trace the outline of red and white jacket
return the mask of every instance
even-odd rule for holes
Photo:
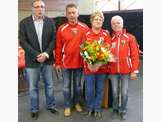
[[[123,30],[121,34],[117,36],[118,35],[114,32],[112,36],[112,40],[111,51],[116,59],[116,62],[114,62],[110,63],[109,67],[110,69],[110,73],[114,74],[116,73],[127,74],[133,72],[138,73],[139,61],[139,53],[138,44],[135,37],[132,34],[126,33],[126,30]]]
[[[55,65],[58,66],[58,65],[64,68],[81,68],[83,64],[80,54],[80,46],[83,34],[89,29],[88,26],[83,23],[79,22],[77,24],[73,25],[69,24],[71,23],[66,23],[60,26],[58,29],[56,37],[56,43],[55,58],[56,60]]]
[[[108,31],[106,30],[101,29],[101,31],[97,34],[95,34],[92,30],[91,28],[83,37],[83,42],[87,40],[91,41],[94,40],[98,40],[99,42],[100,38],[104,40],[105,43],[109,44],[110,47],[111,45],[111,37]],[[88,69],[87,64],[84,60],[83,65],[84,63],[84,67],[83,70],[84,68],[84,73],[87,74],[95,74],[108,73],[109,72],[108,65],[109,64],[106,64],[100,67],[98,71],[94,72],[92,72]]]

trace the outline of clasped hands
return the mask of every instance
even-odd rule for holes
[[[45,62],[47,58],[45,54],[41,53],[38,55],[37,54],[37,59],[36,60],[41,63]]]

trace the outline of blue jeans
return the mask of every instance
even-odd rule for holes
[[[112,86],[113,98],[113,102],[112,106],[114,110],[118,110],[120,112],[126,112],[127,110],[128,94],[128,88],[129,74],[110,74],[109,77],[111,81]],[[121,101],[119,99],[120,97]]]
[[[101,109],[101,104],[103,96],[104,84],[104,83],[106,76],[105,74],[85,74],[85,87],[86,99],[86,103],[88,111],[94,111],[99,112]]]
[[[80,103],[81,93],[81,85],[82,69],[80,68],[76,69],[64,69],[62,70],[63,76],[63,83],[64,81],[63,87],[64,103],[64,107],[67,108],[72,107],[71,103],[72,104],[73,103],[74,105]],[[73,85],[73,91],[72,93],[71,88]],[[72,94],[73,92],[73,100],[72,97],[71,92]]]
[[[53,108],[55,105],[54,91],[53,82],[53,66],[51,65],[41,65],[40,67],[36,68],[27,68],[25,69],[26,73],[26,79],[29,83],[29,92],[31,108],[31,112],[35,112],[39,111],[39,86],[38,84],[40,80],[40,73],[43,77],[43,79],[45,88],[45,92],[47,108]]]

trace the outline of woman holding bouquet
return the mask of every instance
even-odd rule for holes
[[[128,85],[129,77],[132,79],[136,79],[137,77],[139,62],[139,53],[138,46],[137,42],[135,38],[132,34],[127,33],[123,28],[123,21],[122,17],[121,17],[117,15],[117,16],[112,17],[111,21],[111,25],[113,30],[112,40],[111,51],[113,54],[116,60],[116,62],[114,62],[110,63],[110,73],[109,78],[111,79],[113,95],[113,111],[115,116],[115,113],[120,113],[122,119],[125,119],[126,111],[127,111],[128,91]],[[119,91],[118,93],[118,89],[119,87]]]
[[[83,56],[84,60],[84,65],[85,83],[86,103],[88,112],[87,113],[88,116],[91,116],[94,111],[94,117],[101,117],[101,104],[103,95],[104,83],[108,69],[107,65],[104,61],[104,64],[98,61],[98,63],[96,58],[92,60],[92,56],[88,55],[89,59],[87,62]],[[111,42],[111,38],[108,32],[102,29],[102,27],[104,20],[104,16],[102,12],[95,12],[90,16],[91,26],[92,26],[87,33],[84,34],[83,39],[83,45],[85,42],[89,42],[89,46],[91,44],[91,46],[88,47],[87,51],[88,53],[93,51],[93,55],[95,55],[96,53],[92,48],[92,46],[93,44],[90,42],[97,41],[101,41],[102,45],[103,45],[106,47],[110,48]],[[97,51],[97,57],[102,57],[100,56],[105,54],[106,52],[104,54],[100,54],[101,52],[102,51],[98,52]],[[83,49],[86,50],[87,46]],[[93,47],[96,47],[97,49],[97,45]]]

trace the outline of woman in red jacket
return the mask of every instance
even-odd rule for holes
[[[117,15],[117,16],[112,17],[111,21],[111,25],[113,30],[112,39],[111,51],[113,54],[115,58],[115,62],[110,63],[110,73],[109,78],[111,79],[113,94],[113,112],[116,113],[114,112],[118,113],[119,112],[123,120],[124,119],[125,119],[126,112],[127,110],[128,92],[128,85],[129,77],[132,79],[136,79],[137,77],[139,62],[139,53],[138,46],[137,42],[135,38],[132,34],[127,33],[123,28],[123,21],[122,17],[121,17]],[[119,92],[118,94],[118,87],[120,82],[121,86]],[[120,101],[121,98],[121,103]]]
[[[87,64],[84,60],[84,68],[85,80],[85,84],[86,102],[88,112],[87,115],[90,116],[91,116],[92,112],[94,112],[94,116],[97,117],[97,116],[100,117],[101,115],[100,111],[101,109],[101,103],[103,95],[104,82],[105,80],[106,74],[108,71],[107,65],[104,65],[100,66],[98,70],[94,70],[94,71],[90,69],[89,64]],[[92,26],[87,33],[86,32],[83,38],[83,42],[88,40],[89,41],[97,40],[98,42],[100,39],[103,40],[110,48],[111,42],[111,38],[108,32],[102,29],[102,27],[104,19],[103,13],[99,12],[96,12],[92,14],[90,20],[91,20],[91,24]]]

